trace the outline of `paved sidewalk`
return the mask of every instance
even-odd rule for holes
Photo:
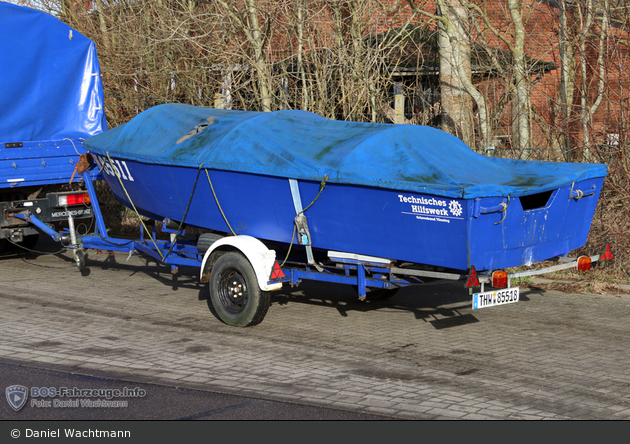
[[[114,376],[124,380],[153,383],[390,416],[403,419],[630,419],[630,355],[627,342],[630,330],[630,295],[577,295],[523,289],[520,303],[473,311],[467,291],[458,284],[436,285],[403,289],[392,299],[380,302],[359,302],[350,287],[310,282],[275,293],[270,311],[261,325],[244,329],[229,327],[216,320],[208,307],[206,290],[192,270],[184,270],[174,279],[169,270],[139,257],[97,255],[89,252],[88,271],[83,277],[66,254],[0,258],[0,358],[40,368],[61,369],[83,374]]]

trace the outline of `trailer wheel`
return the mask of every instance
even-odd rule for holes
[[[86,265],[86,259],[85,254],[82,250],[78,250],[74,252],[74,260],[80,272],[84,270]]]
[[[261,323],[270,305],[270,293],[260,290],[253,268],[245,256],[236,252],[228,252],[220,256],[212,268],[209,286],[210,299],[218,317],[224,322],[229,325],[240,327],[252,326]]]

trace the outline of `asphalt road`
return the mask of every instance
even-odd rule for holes
[[[25,406],[17,411],[6,402],[0,403],[0,420],[53,421],[154,420],[183,421],[190,420],[286,420],[383,420],[387,417],[338,410],[222,394],[209,391],[188,389],[175,386],[156,385],[144,383],[130,383],[124,380],[90,376],[30,367],[28,363],[6,362],[0,362],[0,387],[4,388],[19,384],[29,389],[54,388],[59,392],[63,387],[76,394],[76,389],[97,391],[96,396],[40,396],[28,396]],[[80,401],[93,401],[104,400],[127,401],[122,407],[88,407]],[[122,391],[135,391],[136,397],[111,397],[115,390]]]
[[[630,297],[626,295],[569,294],[532,288],[522,290],[519,303],[473,311],[469,294],[457,283],[406,288],[387,301],[359,302],[353,289],[338,285],[308,282],[273,293],[272,305],[264,321],[256,327],[241,329],[224,325],[210,312],[205,285],[199,285],[195,270],[181,270],[178,276],[140,257],[89,253],[88,270],[80,274],[67,254],[6,256],[0,259],[0,355],[2,383],[52,387],[73,382],[96,388],[102,386],[147,387],[145,399],[129,398],[125,409],[104,408],[97,410],[26,406],[17,413],[5,403],[0,411],[3,419],[54,418],[58,415],[79,415],[86,418],[217,419],[235,418],[268,419],[319,419],[512,420],[569,419],[624,420],[630,418],[630,356],[626,347],[630,329]]]

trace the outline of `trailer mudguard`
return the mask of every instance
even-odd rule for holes
[[[270,250],[259,240],[251,236],[243,235],[236,236],[228,236],[220,239],[213,243],[204,255],[201,267],[200,278],[201,282],[207,282],[209,279],[211,264],[209,260],[215,251],[220,250],[238,250],[248,259],[256,275],[261,291],[270,291],[280,289],[283,283],[269,283],[269,279],[274,266],[276,254],[274,250]]]

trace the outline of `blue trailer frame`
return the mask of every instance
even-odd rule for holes
[[[477,274],[473,268],[464,273],[455,270],[438,271],[424,268],[397,266],[393,260],[343,252],[328,251],[329,264],[314,263],[308,254],[306,262],[281,261],[275,257],[275,251],[270,250],[259,241],[248,236],[235,236],[227,235],[215,243],[206,251],[200,250],[198,243],[185,238],[185,229],[170,229],[165,226],[161,230],[171,235],[171,240],[158,240],[154,226],[148,237],[149,229],[143,222],[139,238],[130,240],[109,236],[102,215],[93,181],[94,175],[85,170],[81,175],[90,197],[95,223],[94,234],[79,236],[74,230],[73,215],[68,215],[69,228],[60,234],[41,221],[28,210],[12,215],[29,222],[72,251],[76,265],[81,271],[86,265],[85,250],[112,251],[133,254],[144,254],[163,264],[170,266],[173,274],[177,273],[180,266],[200,268],[200,282],[210,282],[213,268],[224,253],[244,253],[253,272],[236,267],[238,276],[242,281],[238,288],[245,286],[249,291],[242,300],[239,296],[215,296],[212,301],[222,321],[230,325],[242,327],[255,325],[262,321],[270,302],[262,296],[287,284],[293,287],[305,280],[351,285],[356,288],[359,300],[372,299],[382,299],[393,295],[400,288],[415,285],[461,281],[472,297],[472,308],[478,308],[518,301],[518,290],[513,290],[511,279],[554,272],[577,267],[580,258],[557,258],[559,264],[552,266],[507,274],[506,297],[500,291],[484,292],[485,286],[492,283],[492,272]],[[603,254],[587,257],[590,263],[612,259],[612,254],[607,246]],[[272,253],[272,260],[265,265],[258,262],[257,255],[251,253]],[[257,310],[242,317],[248,303],[255,303]],[[246,280],[248,272],[252,276],[258,275],[258,282],[254,279]],[[225,287],[223,293],[232,291],[233,287]],[[514,293],[517,297],[510,299],[509,295]],[[480,288],[480,292],[474,292],[473,288]],[[494,302],[485,300],[494,297]],[[497,302],[497,297],[506,300]],[[217,244],[221,245],[215,249],[211,249]]]

